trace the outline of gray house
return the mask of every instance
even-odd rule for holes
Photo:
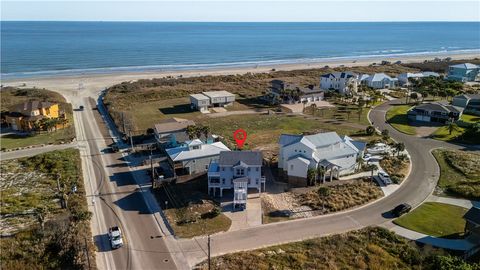
[[[175,171],[177,175],[188,175],[206,172],[210,163],[213,161],[218,159],[221,151],[230,151],[230,149],[221,142],[217,142],[209,144],[204,143],[198,139],[189,141],[185,142],[182,146],[166,149],[168,160]]]
[[[464,112],[467,113],[478,115],[480,115],[480,94],[463,94],[461,95],[455,96],[452,101],[452,105],[459,107],[464,108]]]
[[[416,121],[429,122],[440,123],[444,124],[448,121],[451,120],[455,121],[459,119],[463,111],[462,108],[446,104],[435,102],[437,103],[427,103],[421,104],[411,108],[407,113],[409,120]]]
[[[191,120],[184,119],[180,118],[170,118],[162,121],[154,125],[154,132],[156,141],[159,146],[163,148],[168,147],[176,147],[181,144],[188,140],[188,137],[186,133],[186,128],[191,125],[195,125],[195,123]]]
[[[452,80],[464,82],[469,82],[476,81],[480,79],[479,74],[480,76],[480,66],[474,64],[468,63],[462,63],[464,64],[460,64],[449,66],[447,79]]]
[[[190,95],[191,108],[198,110],[203,113],[207,113],[209,107],[224,107],[228,106],[233,105],[235,99],[235,95],[229,92],[225,91],[207,91],[200,94],[194,94]]]
[[[267,94],[267,98],[286,104],[296,103],[303,102],[312,102],[319,101],[323,100],[324,96],[324,90],[319,88],[312,85],[308,85],[307,87],[304,87],[294,84],[287,83],[281,80],[271,80],[271,86]],[[288,95],[283,94],[287,91],[290,94]]]

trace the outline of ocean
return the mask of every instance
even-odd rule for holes
[[[1,74],[4,79],[23,77],[142,71],[155,71],[216,68],[222,67],[249,66],[311,62],[332,59],[372,57],[382,55],[389,56],[419,54],[433,54],[441,52],[474,52],[480,50],[480,22],[420,22],[350,23],[207,23],[173,22],[18,22],[2,21],[1,26]]]

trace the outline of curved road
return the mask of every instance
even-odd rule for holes
[[[442,147],[454,149],[475,150],[464,146],[451,144],[426,138],[411,136],[398,132],[385,122],[385,113],[392,105],[400,101],[390,101],[373,109],[369,116],[375,127],[381,130],[388,129],[392,138],[404,143],[411,157],[412,170],[409,176],[396,192],[369,205],[348,211],[329,215],[278,223],[264,225],[244,230],[222,233],[212,236],[212,255],[215,256],[236,251],[252,249],[324,235],[339,233],[362,228],[366,226],[379,225],[387,226],[392,218],[388,213],[392,209],[399,204],[406,202],[415,207],[422,203],[433,191],[439,176],[439,167],[430,151],[436,148]],[[187,257],[190,267],[206,258],[206,239],[203,237],[192,240],[179,240],[180,245]]]

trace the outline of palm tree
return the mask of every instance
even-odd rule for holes
[[[313,102],[310,106],[312,112],[312,116],[315,116],[316,111],[317,107],[318,106],[314,103]]]
[[[324,213],[325,209],[325,202],[326,198],[330,195],[330,191],[329,187],[325,186],[321,186],[320,188],[319,186],[318,193],[319,196],[322,200],[322,214]]]
[[[405,144],[402,142],[397,143],[395,145],[395,147],[397,154],[398,157],[399,153],[405,150]]]
[[[458,125],[453,121],[449,121],[448,126],[449,135],[453,134],[451,133],[458,130]]]
[[[208,126],[203,126],[202,128],[201,126],[201,131],[202,129],[203,134],[205,137],[205,142],[207,142],[209,133],[210,133],[210,127]]]
[[[324,167],[320,166],[318,166],[317,169],[317,173],[318,177],[322,177],[322,183],[325,183],[325,177],[324,179],[325,172],[326,172]]]
[[[196,126],[192,125],[189,125],[188,127],[187,125],[186,132],[190,140],[192,140],[195,136],[196,130]]]
[[[316,177],[316,170],[312,168],[309,168],[307,171],[307,175],[308,185],[312,185],[311,184],[314,180]]]
[[[369,164],[368,167],[369,170],[371,170],[371,177],[373,180],[373,175],[375,170],[378,170],[378,166],[374,164]]]
[[[364,162],[364,160],[362,156],[360,155],[358,155],[356,159],[356,161],[358,165],[357,170],[358,170],[363,166]]]

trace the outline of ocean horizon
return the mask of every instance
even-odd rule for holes
[[[313,23],[233,23],[181,22],[64,22],[2,21],[1,44],[1,74],[3,79],[23,78],[45,76],[95,74],[122,72],[165,71],[265,66],[284,64],[311,63],[327,61],[365,59],[377,57],[385,57],[466,53],[480,53],[480,22],[368,22],[356,23],[352,22],[332,23],[323,22]]]

